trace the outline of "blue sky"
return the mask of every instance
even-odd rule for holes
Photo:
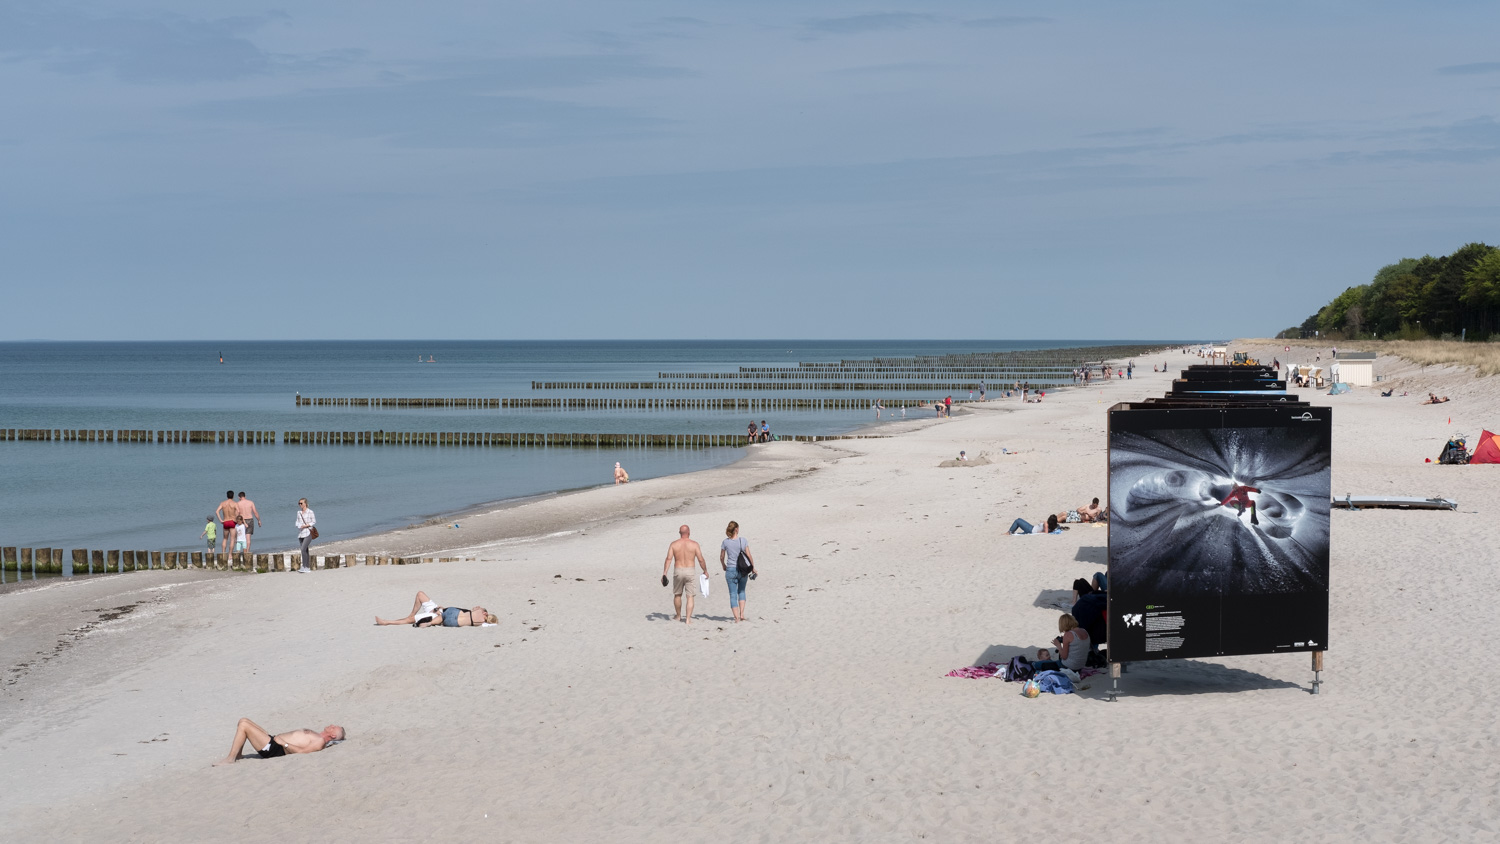
[[[390,338],[1093,338],[1265,335],[1291,325],[1389,261],[1500,238],[1500,6],[1490,3],[932,2],[910,6],[843,2],[507,2],[132,3],[0,1],[0,262],[7,339]]]

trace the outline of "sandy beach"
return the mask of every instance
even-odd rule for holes
[[[453,553],[478,561],[267,576],[168,571],[53,582],[0,597],[0,817],[13,840],[203,841],[444,840],[457,836],[495,842],[650,841],[995,841],[1031,834],[1109,841],[1492,840],[1500,831],[1500,678],[1479,659],[1496,612],[1496,467],[1432,465],[1449,433],[1500,429],[1500,382],[1457,369],[1377,362],[1398,395],[1301,393],[1334,411],[1333,492],[1456,498],[1458,512],[1334,511],[1330,640],[1322,694],[1313,697],[1306,654],[1136,664],[1123,678],[1119,702],[1106,703],[1104,676],[1076,695],[1023,699],[1013,683],[944,677],[951,669],[1033,653],[1051,639],[1070,582],[1105,568],[1107,529],[1079,524],[1061,536],[1003,536],[1014,517],[1035,521],[1106,493],[1105,409],[1118,402],[1163,394],[1175,372],[1199,359],[1172,352],[1138,360],[1134,379],[1063,391],[1038,405],[998,399],[881,439],[756,446],[745,460],[719,469],[561,495],[465,517],[462,530],[434,525],[319,549],[324,553]],[[665,548],[685,522],[719,571],[717,550],[728,520],[739,521],[762,575],[748,587],[749,622],[733,624],[720,576],[691,626],[671,622],[671,596],[659,583]],[[215,767],[243,715],[277,732],[343,724],[350,740],[317,754]],[[501,623],[485,630],[374,627],[372,617],[405,615],[418,588],[442,603],[488,606]],[[1325,348],[1236,345],[1261,357],[1308,362]],[[962,449],[987,464],[944,467]],[[1429,389],[1454,399],[1437,407],[1418,404]]]

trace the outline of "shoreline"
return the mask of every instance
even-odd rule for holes
[[[504,841],[649,840],[686,833],[728,840],[989,840],[1011,805],[1049,806],[1057,785],[1036,760],[1057,757],[1058,723],[1091,724],[1106,735],[1107,802],[1140,818],[1124,828],[1113,810],[1071,816],[1070,835],[1150,840],[1202,837],[1289,839],[1320,823],[1335,840],[1418,838],[1426,826],[1410,795],[1464,795],[1500,773],[1492,713],[1500,688],[1480,672],[1461,695],[1415,695],[1389,687],[1390,654],[1419,650],[1443,616],[1493,620],[1494,468],[1427,465],[1451,427],[1500,414],[1500,381],[1428,370],[1401,377],[1453,378],[1453,402],[1436,409],[1364,388],[1337,397],[1301,391],[1315,406],[1335,408],[1333,491],[1439,493],[1461,502],[1459,511],[1335,511],[1329,648],[1322,694],[1310,697],[1308,660],[1281,654],[1135,663],[1121,681],[1121,702],[1103,705],[1108,682],[1089,677],[1076,694],[1028,700],[1004,682],[945,677],[952,669],[1034,653],[1055,637],[1069,582],[1106,567],[1108,530],[1080,524],[1057,536],[1004,537],[1004,526],[1106,494],[1108,408],[1168,390],[1173,373],[1146,373],[1031,403],[972,410],[894,437],[818,444],[772,443],[731,466],[553,497],[502,511],[492,537],[461,531],[483,560],[422,567],[356,567],[290,579],[180,570],[74,580],[0,597],[1,697],[10,715],[0,727],[0,812],[17,836],[183,840],[482,835]],[[214,768],[240,716],[277,731],[335,723],[348,727],[349,741],[321,753]],[[674,622],[671,592],[660,585],[665,547],[689,524],[714,578],[691,627]],[[494,628],[426,631],[372,625],[374,615],[405,614],[417,589],[455,607],[481,603],[501,619]],[[747,624],[731,619],[717,552],[729,519],[742,524],[761,576],[748,589]],[[230,814],[245,794],[317,793],[246,820]],[[414,758],[464,758],[473,764],[430,766],[417,776],[391,776]],[[1457,834],[1494,828],[1500,809],[1484,805]],[[664,781],[683,783],[680,799],[661,800]],[[953,466],[959,448],[990,460]]]

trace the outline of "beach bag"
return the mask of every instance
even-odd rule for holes
[[[701,596],[705,598],[709,597],[710,591],[710,578],[705,574],[699,573],[699,587]]]
[[[318,530],[316,526],[309,527],[309,540],[315,540],[319,538],[319,534]]]
[[[1033,675],[1033,668],[1025,656],[1016,655],[1004,669],[1006,682],[1021,682],[1031,679]]]
[[[753,566],[749,561],[745,553],[747,545],[743,539],[740,539],[741,547],[736,559],[736,570],[742,576],[748,575],[752,570]]]
[[[1029,698],[1036,698],[1040,696],[1041,692],[1041,684],[1035,679],[1031,679],[1026,681],[1021,690],[1022,695]]]

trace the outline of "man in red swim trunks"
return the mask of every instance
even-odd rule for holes
[[[226,492],[226,501],[221,502],[216,512],[222,523],[223,533],[222,549],[221,553],[232,553],[235,541],[235,530],[239,513],[234,492],[231,490]]]
[[[1237,509],[1237,516],[1242,516],[1247,505],[1251,512],[1251,525],[1258,525],[1258,519],[1256,513],[1256,503],[1249,497],[1249,493],[1259,493],[1260,489],[1244,484],[1235,486],[1221,502],[1221,506],[1232,506]]]

